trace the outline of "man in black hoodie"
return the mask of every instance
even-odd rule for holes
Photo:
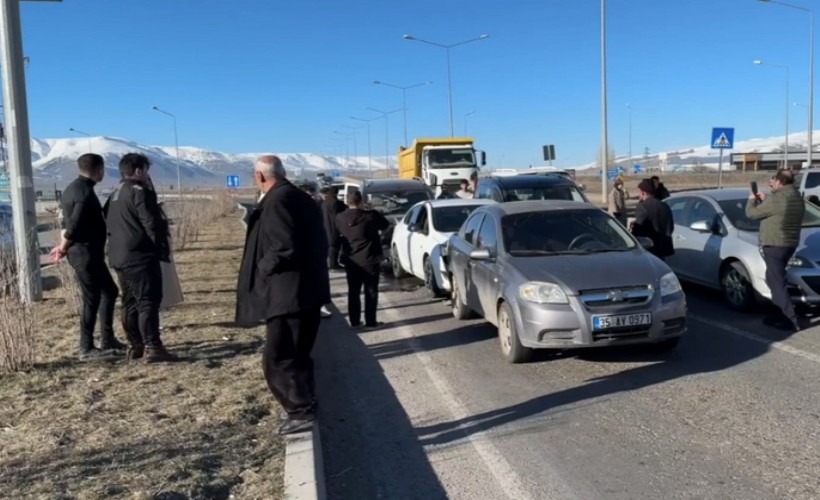
[[[657,176],[652,176],[651,180],[655,188],[655,193],[654,197],[658,200],[662,201],[665,199],[670,197],[670,193],[663,183],[659,180],[661,179]]]
[[[361,306],[360,295],[363,286],[365,293],[365,327],[372,328],[377,327],[376,314],[378,299],[379,272],[382,259],[382,246],[379,232],[388,228],[391,223],[382,215],[374,210],[362,208],[362,194],[358,191],[353,191],[346,197],[349,209],[336,216],[336,225],[343,238],[341,256],[345,268],[348,285],[348,297],[349,319],[351,327],[356,328],[361,327]]]
[[[339,232],[337,228],[336,216],[347,209],[342,201],[338,199],[338,189],[334,186],[322,188],[321,192],[324,198],[321,206],[322,210],[325,230],[327,235],[328,245],[328,268],[332,270],[337,270],[341,269],[339,262],[339,254],[341,246],[341,240]]]

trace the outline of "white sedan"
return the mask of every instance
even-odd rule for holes
[[[445,244],[453,233],[457,232],[473,210],[480,206],[495,203],[491,200],[479,199],[446,199],[422,201],[413,206],[397,224],[394,230],[391,245],[391,258],[394,277],[400,278],[409,274],[424,280],[430,295],[437,298],[450,289],[450,283],[441,256],[441,246]]]

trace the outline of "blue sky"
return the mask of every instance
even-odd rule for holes
[[[374,79],[406,86],[432,79],[433,85],[408,91],[408,132],[411,137],[448,135],[447,84],[445,50],[402,39],[403,33],[446,44],[488,34],[489,39],[451,50],[456,134],[464,133],[464,115],[472,110],[467,131],[488,154],[490,165],[518,167],[541,161],[541,144],[555,144],[560,165],[576,165],[594,161],[600,138],[600,4],[598,0],[306,0],[295,2],[258,0],[66,0],[61,3],[22,2],[24,50],[31,59],[27,74],[31,129],[34,137],[66,137],[70,126],[97,135],[126,137],[141,143],[172,145],[171,119],[150,110],[156,104],[178,115],[180,143],[228,152],[327,152],[342,124],[356,126],[349,116],[374,117],[365,107],[389,110],[401,107],[401,91],[371,84]],[[785,72],[752,65],[754,58],[791,67],[791,101],[808,103],[808,16],[801,12],[752,0],[608,0],[609,138],[618,155],[628,152],[628,103],[632,106],[634,154],[649,146],[652,152],[708,144],[712,126],[735,126],[737,140],[783,134]],[[400,112],[390,118],[389,150],[392,155],[403,140]],[[372,154],[385,155],[384,121],[372,122]],[[792,107],[792,132],[807,130],[805,108]],[[366,155],[366,133],[358,138],[358,154]],[[791,0],[810,7],[809,0]]]

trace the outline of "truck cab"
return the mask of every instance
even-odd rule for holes
[[[442,186],[446,186],[449,192],[457,191],[462,180],[469,180],[479,169],[479,158],[481,167],[486,165],[486,154],[482,151],[475,151],[472,138],[445,138],[441,139],[416,139],[411,147],[399,149],[399,163],[400,177],[405,179],[419,178],[433,190],[436,197],[442,193]]]

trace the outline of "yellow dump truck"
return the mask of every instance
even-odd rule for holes
[[[399,177],[403,179],[421,178],[434,191],[436,196],[440,195],[442,186],[447,186],[449,192],[456,192],[462,179],[469,180],[472,174],[478,172],[479,166],[477,159],[477,155],[472,138],[417,138],[410,147],[400,147],[398,153]],[[481,150],[481,166],[486,165],[486,154]]]

